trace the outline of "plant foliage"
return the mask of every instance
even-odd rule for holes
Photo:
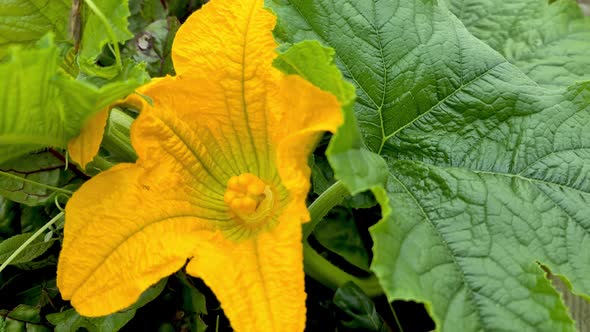
[[[304,228],[305,272],[334,290],[306,278],[308,329],[392,331],[396,325],[387,302],[415,301],[423,304],[438,331],[583,331],[590,293],[590,21],[574,0],[313,0],[264,0],[266,7],[278,17],[273,36],[280,45],[273,66],[286,74],[298,75],[339,99],[345,122],[335,134],[322,139],[310,161],[313,188],[308,195],[309,203],[321,201],[334,183],[343,185],[351,197],[333,202],[338,206]],[[149,288],[134,306],[100,318],[81,317],[61,296],[56,285],[56,268],[63,238],[61,211],[77,187],[122,160],[133,161],[136,157],[129,144],[129,125],[138,113],[132,105],[122,105],[109,120],[99,153],[86,168],[71,163],[66,147],[94,115],[132,93],[151,78],[175,74],[170,52],[179,26],[206,1],[190,0],[50,0],[0,0],[0,266],[0,298],[0,331],[119,331],[149,330],[176,331],[231,330],[215,296],[203,282],[179,272]],[[195,95],[207,96],[203,86],[189,86]],[[557,290],[552,275],[564,281]],[[382,291],[386,298],[369,299]]]
[[[409,299],[425,302],[439,330],[574,330],[574,325],[560,296],[547,279],[541,265],[568,279],[575,294],[589,294],[588,272],[590,177],[588,172],[590,140],[587,129],[590,122],[590,83],[579,83],[556,90],[541,87],[503,57],[468,32],[460,21],[442,4],[418,1],[360,1],[341,3],[322,1],[311,4],[304,1],[268,1],[280,18],[276,36],[288,44],[314,38],[335,50],[335,61],[344,75],[357,89],[355,112],[365,149],[383,158],[387,166],[385,182],[373,181],[367,174],[379,174],[383,169],[371,169],[366,160],[331,158],[336,174],[353,193],[371,188],[382,206],[383,218],[371,231],[374,243],[372,267],[390,299]],[[334,149],[357,148],[344,138],[331,141]],[[349,172],[351,168],[368,170],[359,174]]]

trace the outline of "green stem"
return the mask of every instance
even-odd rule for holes
[[[102,144],[106,150],[115,155],[125,159],[129,162],[133,162],[138,158],[132,146],[130,136],[130,127],[134,120],[133,118],[117,108],[113,108],[110,113],[109,119],[106,127]]]
[[[309,207],[311,219],[309,223],[303,225],[303,249],[305,273],[326,286],[333,289],[340,287],[347,282],[352,281],[364,291],[368,296],[373,297],[384,293],[376,277],[372,275],[366,278],[360,278],[352,275],[340,269],[315,251],[309,244],[307,240],[315,228],[333,207],[342,202],[343,199],[349,195],[348,191],[342,183],[338,181],[331,186],[318,197]]]
[[[117,66],[120,68],[122,67],[122,63],[121,58],[118,42],[110,23],[106,17],[95,4],[92,0],[84,0],[87,5],[100,20],[103,24],[111,40],[111,42],[114,48],[114,54]]]
[[[361,288],[367,296],[374,297],[383,294],[383,291],[375,275],[365,278],[360,278],[352,275],[342,270],[334,265],[325,258],[316,252],[308,243],[304,242],[304,247],[303,251],[304,257],[304,266],[306,274],[326,286],[332,289],[336,289],[348,282],[351,281]]]
[[[10,173],[2,171],[0,171],[0,175],[20,181],[34,185],[43,188],[51,190],[69,195],[71,195],[74,193],[72,191],[48,185],[36,182]]]
[[[30,237],[18,248],[14,251],[0,267],[0,272],[2,272],[19,254],[39,236],[46,230],[63,217],[64,213],[63,211],[58,214],[38,230]]]
[[[97,155],[93,160],[93,167],[100,171],[104,171],[109,169],[115,165],[115,163],[110,162],[110,161],[103,157],[99,155]]]
[[[323,218],[333,207],[342,202],[343,199],[349,195],[348,191],[345,187],[342,182],[338,181],[324,191],[309,207],[311,221],[308,223],[303,225],[303,239],[306,240]]]

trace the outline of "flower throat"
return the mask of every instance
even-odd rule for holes
[[[264,221],[271,213],[274,203],[273,193],[270,187],[263,182],[260,178],[250,173],[243,173],[238,176],[234,176],[229,179],[224,196],[224,201],[238,219],[244,223],[250,225],[256,225]]]

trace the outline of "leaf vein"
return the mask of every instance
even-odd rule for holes
[[[431,228],[440,240],[441,242],[449,252],[454,265],[455,265],[463,283],[467,291],[469,300],[476,309],[477,307],[476,313],[478,317],[478,321],[482,322],[483,320],[480,312],[481,310],[479,304],[475,298],[475,293],[471,287],[465,274],[462,266],[456,258],[456,254],[450,245],[442,235],[436,226],[436,225],[430,218],[419,202],[418,199],[396,175],[389,171],[390,177],[400,184],[409,197],[413,200],[420,211],[424,216],[424,218],[428,221],[427,225]],[[445,308],[448,312],[449,307]]]
[[[446,102],[449,99],[486,75],[499,66],[508,62],[504,61],[496,64],[466,83],[461,85],[446,97],[442,99],[423,113],[418,116],[403,126],[397,129],[393,132],[382,139],[385,141],[389,139],[406,128],[413,124],[427,115],[439,106]]]

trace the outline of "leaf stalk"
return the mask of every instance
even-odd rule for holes
[[[341,181],[337,181],[320,195],[308,208],[310,213],[311,219],[309,223],[303,225],[303,245],[304,265],[305,273],[326,286],[333,289],[340,287],[346,283],[352,281],[363,290],[366,295],[373,297],[383,294],[383,290],[374,274],[366,278],[362,278],[349,274],[333,264],[314,250],[308,242],[308,238],[316,227],[333,207],[341,203],[343,199],[349,195],[349,192]]]

